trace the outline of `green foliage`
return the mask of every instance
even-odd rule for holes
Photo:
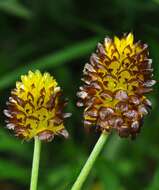
[[[21,17],[19,18],[27,19],[31,18],[31,12],[21,4],[16,1],[18,0],[1,0],[0,5],[0,9],[5,12],[14,16]]]
[[[58,80],[60,85],[63,89],[65,96],[69,98],[69,102],[68,111],[73,113],[72,117],[66,123],[66,127],[70,133],[70,137],[67,141],[57,136],[53,142],[47,144],[43,143],[39,177],[39,190],[69,190],[85,161],[98,137],[95,132],[88,132],[83,128],[82,119],[82,109],[76,108],[76,92],[80,84],[80,80],[85,62],[89,61],[89,57],[91,53],[95,48],[98,41],[102,41],[106,35],[121,35],[125,32],[133,31],[136,39],[148,43],[150,50],[150,55],[153,60],[155,79],[159,80],[159,66],[158,62],[159,58],[159,21],[159,0],[111,0],[78,1],[68,0],[61,0],[57,1],[53,0],[22,0],[0,0],[0,62],[1,66],[0,73],[1,114],[0,143],[0,189],[4,190],[13,189],[15,190],[28,189],[30,176],[33,148],[33,142],[23,142],[15,137],[6,129],[2,111],[9,96],[10,91],[15,85],[15,81],[20,79],[20,75],[26,73],[30,69],[39,69],[43,71],[49,71]],[[121,139],[116,135],[111,135],[100,157],[97,161],[90,175],[83,188],[85,190],[139,190],[143,189],[148,190],[159,190],[159,157],[158,98],[158,85],[156,85],[154,92],[149,96],[153,103],[153,108],[151,113],[145,120],[142,130],[136,140],[132,141],[128,139]]]

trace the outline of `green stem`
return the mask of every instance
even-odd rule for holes
[[[106,142],[108,135],[106,133],[102,133],[95,146],[88,159],[80,173],[71,190],[80,190],[89,173],[95,162],[97,157],[98,157],[99,154],[103,147],[105,142]]]
[[[30,186],[30,190],[37,190],[38,175],[39,167],[40,155],[41,145],[41,141],[37,138],[39,137],[35,137],[34,140],[34,150],[33,157],[32,168],[31,181]]]

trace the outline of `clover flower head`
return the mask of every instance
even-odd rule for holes
[[[123,37],[119,38],[115,36],[113,40],[112,38],[106,37],[103,44],[98,44],[96,53],[93,53],[90,58],[89,63],[86,63],[83,72],[84,78],[82,79],[85,84],[81,86],[79,91],[77,95],[79,99],[76,106],[84,107],[84,126],[96,126],[100,130],[109,132],[113,129],[115,129],[121,137],[125,137],[132,136],[130,137],[135,138],[140,129],[144,115],[147,115],[149,110],[151,107],[151,102],[146,98],[145,93],[152,91],[151,87],[155,84],[155,80],[152,80],[153,73],[152,65],[152,61],[149,57],[148,47],[146,44],[139,42],[134,43],[134,37],[132,33],[127,34],[123,35]]]
[[[42,75],[40,71],[36,70],[35,72],[29,71],[27,75],[21,76],[21,81],[16,83],[16,88],[11,91],[11,95],[7,104],[7,109],[3,111],[7,118],[6,123],[7,121],[7,128],[13,130],[16,136],[22,137],[24,139],[28,140],[36,136],[38,136],[40,140],[51,141],[55,135],[61,134],[65,137],[68,137],[68,132],[65,130],[63,122],[65,118],[70,116],[70,113],[63,113],[63,109],[66,104],[66,101],[61,99],[62,92],[56,81],[49,73],[45,73]]]

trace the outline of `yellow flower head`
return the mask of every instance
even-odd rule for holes
[[[48,73],[44,73],[43,76],[40,71],[36,70],[35,72],[29,71],[28,75],[21,76],[21,82],[16,82],[16,88],[11,92],[11,96],[7,103],[8,109],[3,111],[7,118],[7,128],[14,130],[16,135],[28,140],[36,136],[38,136],[40,140],[51,141],[55,135],[61,134],[65,137],[69,136],[67,132],[64,128],[63,119],[71,115],[68,113],[63,113],[63,109],[67,101],[62,101],[60,98],[62,94],[59,86],[58,88],[56,80]]]
[[[149,57],[148,46],[139,42],[135,43],[133,34],[129,33],[128,35],[124,35],[121,39],[115,36],[114,39],[105,38],[104,44],[98,44],[97,50],[90,58],[90,63],[86,63],[83,73],[85,74],[83,80],[85,84],[79,88],[81,89],[77,94],[80,99],[77,104],[79,106],[84,106],[84,123],[86,126],[90,126],[94,125],[103,131],[111,131],[112,129],[116,129],[121,137],[125,137],[130,136],[134,138],[139,131],[142,121],[143,116],[147,114],[148,110],[151,106],[151,102],[143,95],[152,90],[151,86],[155,84],[155,82],[152,78],[152,73],[153,69],[151,67],[152,61]]]

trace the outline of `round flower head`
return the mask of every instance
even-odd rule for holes
[[[126,137],[131,136],[132,138],[136,136],[140,129],[144,115],[148,113],[149,108],[151,108],[151,103],[144,95],[152,90],[151,86],[155,85],[155,81],[152,78],[152,73],[153,69],[151,67],[152,61],[149,57],[148,46],[140,42],[134,43],[134,38],[132,33],[123,36],[120,40],[118,37],[114,37],[114,39],[106,38],[103,44],[99,43],[97,48],[96,55],[94,52],[90,58],[90,62],[86,64],[83,72],[84,76],[83,80],[85,84],[80,87],[80,91],[76,94],[80,98],[76,106],[84,106],[84,126],[95,126],[102,131],[110,131],[115,128],[121,137]]]
[[[7,118],[7,128],[14,130],[16,135],[28,140],[36,136],[38,136],[40,140],[51,141],[55,135],[61,134],[65,137],[69,136],[67,132],[64,128],[63,119],[71,115],[68,113],[63,113],[63,109],[66,104],[66,101],[62,101],[60,98],[62,94],[59,86],[58,88],[56,80],[48,73],[44,73],[43,76],[40,71],[37,70],[34,72],[29,71],[28,75],[21,76],[21,82],[16,82],[16,88],[11,92],[11,96],[7,103],[8,109],[3,111]]]

